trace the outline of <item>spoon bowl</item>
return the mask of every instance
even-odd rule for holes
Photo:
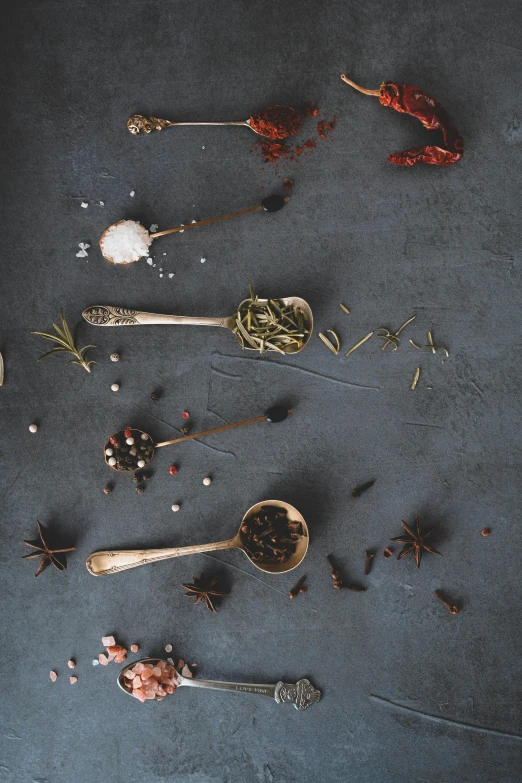
[[[304,519],[298,510],[286,502],[277,500],[266,500],[251,507],[243,517],[238,532],[233,538],[222,541],[205,544],[174,548],[139,550],[107,550],[94,552],[87,558],[86,565],[88,571],[94,576],[103,576],[144,565],[190,554],[196,554],[231,549],[240,549],[258,570],[272,574],[286,573],[296,568],[303,560],[308,550],[309,538],[308,528]],[[302,525],[300,538],[295,541],[295,552],[291,554],[285,562],[259,561],[252,558],[245,545],[241,527],[252,515],[258,513],[263,506],[270,506],[286,510],[288,522],[298,522]]]

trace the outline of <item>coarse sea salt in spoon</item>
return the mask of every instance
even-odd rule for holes
[[[290,198],[277,195],[272,195],[265,198],[259,205],[238,211],[181,226],[160,232],[150,233],[140,222],[131,220],[123,220],[109,226],[103,233],[99,242],[102,255],[110,262],[116,264],[130,264],[149,254],[149,249],[154,239],[171,233],[182,232],[188,229],[259,211],[274,212],[281,210]]]

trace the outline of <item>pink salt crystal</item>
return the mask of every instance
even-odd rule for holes
[[[144,664],[139,662],[135,665],[134,670],[136,674],[140,674],[144,669]]]
[[[103,646],[106,647],[112,646],[116,644],[114,637],[115,636],[104,636],[101,641]]]
[[[139,650],[139,646],[136,644],[132,644],[130,648],[131,652],[133,653],[137,653]]]
[[[145,700],[145,693],[140,689],[138,689],[133,691],[132,695],[139,699],[142,704]]]
[[[157,664],[157,667],[163,670],[166,668],[167,664],[164,660],[160,660]]]
[[[142,682],[140,675],[136,675],[132,681],[132,685],[133,689],[141,688]]]
[[[130,669],[125,672],[124,677],[130,680],[130,679],[134,679],[134,673]]]
[[[126,654],[124,653],[117,656],[116,655],[115,662],[116,664],[120,664],[126,661]]]
[[[74,669],[76,665],[75,661],[71,659],[71,660],[68,661],[68,667],[72,669]]]
[[[109,660],[106,655],[102,654],[101,653],[98,657],[99,663],[105,666],[108,665],[109,661]]]
[[[154,692],[149,689],[148,689],[145,694],[145,699],[151,700],[155,699],[155,695]]]
[[[107,656],[108,662],[110,662],[116,658],[116,654],[114,653],[112,653]]]
[[[193,676],[191,671],[188,665],[184,665],[184,666],[181,673],[183,677],[192,678]]]
[[[70,676],[69,680],[71,685],[77,682],[78,680],[79,679],[75,676]]]
[[[54,671],[50,671],[49,675],[52,682],[55,682],[57,680],[58,676],[56,672]]]
[[[140,675],[142,680],[148,680],[152,675],[152,670],[147,668],[144,668]]]
[[[156,677],[160,677],[162,673],[162,669],[157,666],[153,668],[153,675]]]
[[[111,645],[107,647],[107,653],[117,655],[120,651],[124,649],[124,648],[119,645]]]
[[[164,689],[167,694],[170,694],[174,693],[175,689],[176,688],[172,685],[168,685],[168,684],[164,686]]]
[[[171,644],[167,644],[164,649],[168,653],[170,653],[172,650],[173,649]]]

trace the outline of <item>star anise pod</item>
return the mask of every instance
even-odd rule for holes
[[[58,570],[63,571],[66,569],[66,561],[65,552],[76,551],[76,547],[62,548],[58,548],[54,549],[47,545],[43,533],[47,533],[45,527],[37,520],[39,539],[33,541],[23,540],[26,545],[38,551],[36,551],[25,556],[21,559],[32,559],[40,557],[41,560],[35,573],[35,577],[42,573],[51,562]]]
[[[216,597],[222,597],[229,594],[228,592],[221,592],[214,589],[219,581],[219,576],[213,578],[210,582],[206,580],[202,571],[200,577],[192,576],[194,583],[182,583],[181,586],[190,592],[184,593],[188,597],[195,597],[194,605],[198,604],[200,601],[204,601],[207,608],[211,611],[216,613],[217,611],[212,600]]]
[[[408,535],[391,538],[390,540],[404,544],[402,549],[397,556],[398,561],[412,552],[416,563],[417,568],[420,568],[421,559],[423,550],[441,556],[442,554],[431,546],[425,543],[426,539],[432,536],[440,527],[436,527],[425,533],[421,531],[420,517],[416,514],[415,523],[415,531],[410,528],[402,519],[401,521],[402,527]]]

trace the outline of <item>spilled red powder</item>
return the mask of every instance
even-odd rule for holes
[[[318,101],[313,102],[309,101],[304,104],[303,109],[303,113],[305,117],[318,116],[319,111],[318,110]]]
[[[337,117],[336,118],[335,114],[329,122],[324,120],[318,122],[317,126],[317,130],[320,137],[324,140],[327,138],[328,134],[334,130]]]
[[[313,135],[312,137],[300,143],[294,144],[286,144],[279,141],[264,139],[259,139],[251,150],[264,159],[265,163],[274,164],[276,169],[282,164],[292,162],[296,162],[303,157],[310,157],[317,144],[317,138]],[[324,120],[317,121],[317,133],[322,140],[326,140],[327,137],[334,129],[337,117],[333,116],[330,121]],[[318,101],[312,102],[310,101],[304,104],[302,111],[305,117],[309,118],[319,116]]]

